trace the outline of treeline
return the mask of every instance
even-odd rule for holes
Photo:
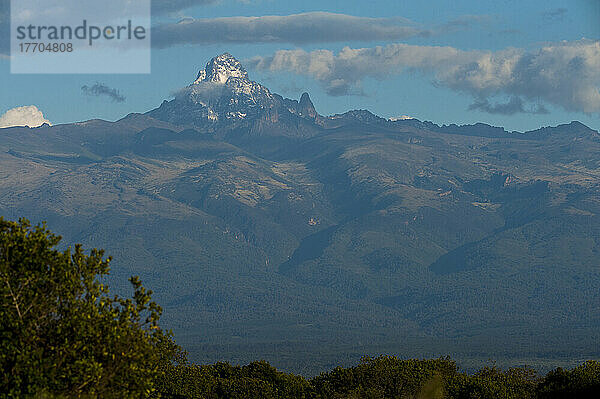
[[[310,379],[278,371],[266,362],[254,362],[245,366],[234,366],[224,363],[209,365],[190,365],[183,349],[176,345],[171,333],[160,328],[159,321],[162,311],[137,277],[130,278],[134,295],[127,299],[111,295],[101,279],[109,273],[110,258],[105,259],[102,251],[94,249],[87,256],[80,245],[61,251],[56,249],[61,239],[43,225],[34,227],[25,219],[13,223],[0,218],[0,371],[0,398],[232,398],[248,399],[305,398],[409,398],[420,399],[443,398],[487,399],[568,398],[600,398],[600,362],[590,361],[570,370],[558,369],[539,377],[531,368],[516,368],[504,371],[491,366],[472,374],[462,373],[451,359],[421,360],[402,360],[392,357],[366,358],[355,367],[337,368]]]
[[[356,366],[348,368],[338,367],[311,379],[281,372],[263,361],[250,363],[244,366],[233,366],[226,363],[199,366],[186,364],[169,366],[158,382],[154,397],[179,399],[190,398],[222,399],[226,398],[295,399],[355,398],[373,399],[396,398],[433,399],[517,399],[600,398],[600,362],[590,361],[569,370],[558,368],[541,377],[532,369],[523,367],[504,370],[494,367],[485,367],[473,374],[466,374],[459,371],[455,362],[448,358],[429,360],[403,360],[388,356],[365,358]]]

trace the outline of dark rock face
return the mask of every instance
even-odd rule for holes
[[[310,98],[308,93],[304,92],[300,99],[299,104],[300,116],[310,119],[314,120],[317,118],[318,114]]]
[[[249,79],[247,72],[239,61],[229,54],[225,53],[210,60],[204,69],[199,72],[196,80],[177,94],[174,100],[164,102],[160,107],[148,113],[149,116],[171,123],[195,128],[222,136],[245,130],[255,135],[277,135],[289,137],[305,137],[315,135],[319,130],[317,123],[319,116],[307,93],[302,96],[300,103],[273,93],[264,86]]]

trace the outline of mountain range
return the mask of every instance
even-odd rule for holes
[[[195,361],[248,361],[263,357],[282,369],[311,374],[363,355],[383,353],[423,357],[451,354],[469,368],[494,357],[512,364],[525,363],[542,368],[600,356],[600,151],[600,134],[578,122],[526,132],[512,132],[485,124],[441,126],[415,119],[388,120],[363,109],[330,116],[320,115],[306,92],[299,100],[284,98],[251,79],[241,63],[228,53],[213,58],[190,85],[146,114],[130,114],[115,123],[101,120],[35,128],[19,127],[0,129],[0,215],[13,219],[24,216],[36,222],[45,221],[68,242],[103,248],[114,257],[111,284],[119,292],[128,288],[122,283],[132,274],[139,275],[165,309],[164,322]]]

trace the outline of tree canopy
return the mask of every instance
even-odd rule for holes
[[[126,299],[110,295],[108,288],[100,280],[109,273],[110,258],[105,258],[102,250],[93,249],[86,255],[80,244],[62,251],[57,249],[62,237],[53,234],[43,225],[33,227],[25,218],[13,223],[0,217],[0,367],[3,371],[0,381],[0,391],[10,398],[44,394],[68,397],[147,397],[154,389],[154,381],[161,372],[161,362],[168,361],[177,350],[169,333],[162,331],[158,325],[162,309],[151,299],[152,291],[146,290],[136,276],[130,279],[134,292],[132,298]]]

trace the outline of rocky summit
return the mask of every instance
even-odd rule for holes
[[[210,60],[204,69],[200,70],[196,79],[193,83],[179,92],[174,100],[163,103],[159,108],[147,114],[161,120],[210,132],[220,136],[232,134],[243,135],[280,135],[294,137],[305,137],[314,135],[319,129],[319,125],[310,126],[319,118],[307,93],[303,94],[301,101],[287,99],[272,93],[264,86],[249,79],[247,72],[239,61],[226,52]],[[278,124],[282,124],[286,128],[278,129]]]
[[[231,78],[235,78],[244,80],[248,80],[248,75],[242,64],[229,53],[225,53],[216,57],[215,57],[207,64],[205,68],[200,71],[194,84],[198,84],[204,82],[211,82],[225,84]]]

